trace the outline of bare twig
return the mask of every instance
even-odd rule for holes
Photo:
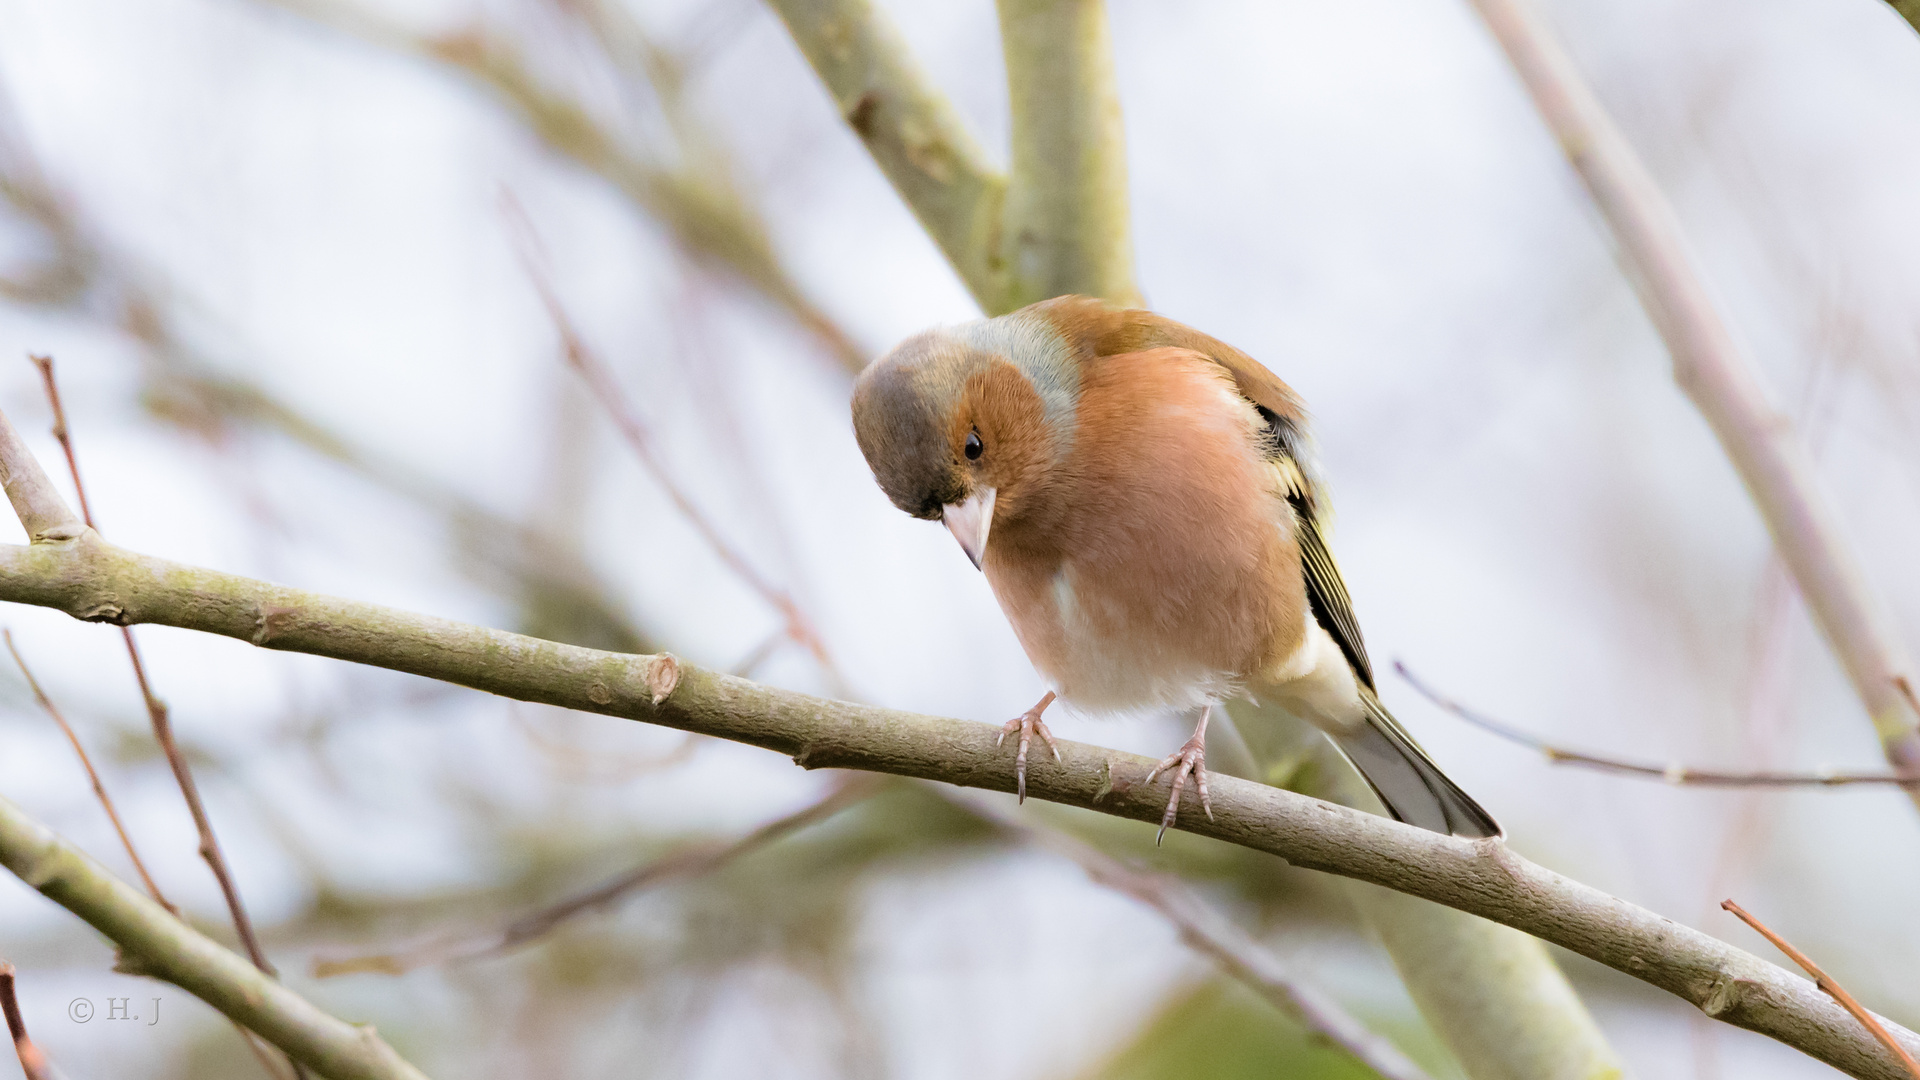
[[[1675,378],[1715,432],[1766,523],[1815,620],[1845,670],[1874,725],[1890,763],[1901,770],[1920,770],[1920,712],[1900,687],[1912,670],[1912,662],[1889,611],[1869,586],[1841,529],[1839,517],[1819,484],[1812,457],[1791,421],[1773,406],[1749,358],[1739,348],[1712,299],[1671,205],[1553,36],[1523,0],[1471,0],[1508,57],[1613,232],[1642,303],[1671,353]],[[1920,787],[1908,787],[1908,795],[1920,805]]]
[[[1722,902],[1721,907],[1736,916],[1765,938],[1815,979],[1816,985],[1835,999],[1854,1017],[1873,1034],[1875,1038],[1899,1059],[1914,1080],[1920,1080],[1920,1063],[1908,1049],[1888,1031],[1881,1021],[1857,1002],[1850,994],[1803,953],[1773,931],[1731,899]]]
[[[508,196],[504,203],[524,267],[560,337],[567,362],[578,372],[640,463],[666,493],[678,511],[725,567],[769,604],[781,616],[789,636],[809,652],[838,691],[846,684],[819,633],[787,591],[773,584],[722,534],[655,454],[651,435],[627,400],[612,373],[586,343],[553,288],[540,262],[538,242],[531,223],[517,201]]]
[[[199,838],[198,850],[217,881],[238,937],[255,966],[270,977],[278,977],[261,946],[220,847],[191,771],[177,745],[166,704],[153,692],[143,660],[130,626],[122,625],[120,633],[156,739],[161,748],[189,810]],[[34,355],[29,357],[41,374],[53,416],[52,433],[62,448],[87,528],[98,533],[85,491],[50,356]],[[305,1078],[305,1071],[299,1061],[290,1059],[296,1078]],[[279,1074],[263,1057],[262,1062],[271,1074]]]
[[[696,845],[649,862],[598,887],[517,918],[504,928],[442,940],[401,951],[315,962],[312,973],[319,978],[366,972],[396,975],[421,967],[500,954],[534,941],[563,924],[588,913],[604,909],[632,895],[664,883],[711,874],[742,857],[834,815],[873,796],[885,786],[881,777],[857,774],[838,783],[828,795],[798,811],[773,820],[732,841]]]
[[[140,857],[98,773],[74,730],[44,691],[29,668],[15,645],[10,629],[3,629],[0,634],[38,703],[57,724],[72,746],[88,777],[94,792],[112,824],[132,864],[151,897],[173,914],[178,915],[180,909],[165,898]]]
[[[1371,1031],[1324,992],[1295,978],[1275,954],[1174,878],[1135,869],[1061,829],[1036,824],[1034,815],[1010,813],[1002,807],[943,788],[929,789],[1011,835],[1077,863],[1098,884],[1130,896],[1152,908],[1174,926],[1189,945],[1303,1027],[1341,1049],[1387,1080],[1428,1080],[1427,1074],[1388,1040]]]
[[[1906,787],[1920,786],[1920,771],[1853,771],[1837,770],[1810,772],[1728,771],[1696,768],[1675,763],[1664,766],[1625,760],[1564,748],[1475,711],[1428,686],[1397,660],[1394,669],[1409,685],[1435,705],[1462,720],[1506,740],[1538,751],[1552,764],[1569,764],[1611,773],[1657,779],[1671,784],[1731,788],[1783,788],[1852,785],[1896,785]]]
[[[16,995],[15,970],[10,963],[0,960],[0,1012],[4,1013],[6,1023],[20,1064],[27,1080],[53,1080],[53,1074],[44,1054],[32,1041],[27,1032]]]

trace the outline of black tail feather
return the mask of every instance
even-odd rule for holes
[[[1437,766],[1371,693],[1362,692],[1367,709],[1367,724],[1350,733],[1334,736],[1335,743],[1359,772],[1395,819],[1435,832],[1471,838],[1498,837],[1504,832],[1490,814],[1455,784]]]

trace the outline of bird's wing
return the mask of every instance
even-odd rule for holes
[[[1114,307],[1092,297],[1068,296],[1037,304],[1070,341],[1077,342],[1089,356],[1103,357],[1170,346],[1193,351],[1218,364],[1230,374],[1240,394],[1253,405],[1267,425],[1269,462],[1279,475],[1280,487],[1293,511],[1308,599],[1315,618],[1333,637],[1361,681],[1370,691],[1374,686],[1372,670],[1344,582],[1325,540],[1329,504],[1312,466],[1304,406],[1291,388],[1251,356],[1193,328],[1147,311]]]
[[[1361,631],[1352,610],[1351,601],[1336,563],[1325,541],[1319,516],[1306,497],[1304,486],[1296,484],[1288,489],[1288,502],[1294,512],[1295,532],[1309,604],[1316,621],[1332,636],[1358,677],[1369,691],[1376,687]],[[1298,466],[1289,458],[1280,458],[1273,463],[1283,476],[1298,475]]]

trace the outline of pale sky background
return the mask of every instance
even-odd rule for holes
[[[1152,306],[1250,351],[1309,402],[1340,519],[1335,545],[1378,667],[1400,658],[1448,693],[1566,745],[1642,759],[1734,768],[1880,765],[1869,723],[1771,558],[1764,530],[1620,275],[1601,224],[1473,11],[1457,0],[1119,3],[1111,11],[1127,131],[1139,280]],[[552,156],[488,93],[453,72],[244,0],[0,0],[0,71],[17,139],[207,356],[450,491],[570,536],[641,628],[694,662],[731,667],[779,627],[764,602],[726,573],[575,387],[512,241],[503,193],[527,208],[563,301],[653,430],[669,468],[757,564],[799,596],[862,699],[997,723],[1031,705],[1041,688],[985,587],[942,529],[898,515],[875,488],[850,435],[846,376],[782,314],[691,262],[606,182]],[[1809,438],[1871,580],[1920,643],[1920,499],[1920,39],[1880,0],[1544,0],[1540,5],[1672,198],[1737,335]],[[670,753],[680,736],[604,718],[571,717],[183,631],[139,632],[183,739],[205,756],[209,804],[257,919],[271,927],[309,910],[314,875],[395,901],[500,882],[535,853],[552,862],[556,897],[682,835],[730,836],[808,803],[829,781],[757,749],[705,744],[686,764],[605,783],[554,766],[555,740],[603,762]],[[1389,677],[1387,701],[1530,859],[1778,960],[1716,904],[1735,895],[1886,1015],[1920,1024],[1917,814],[1890,790],[1714,793],[1560,769],[1450,719]],[[0,407],[55,461],[30,351],[55,354],[102,531],[134,550],[451,617],[514,626],[515,601],[462,573],[444,520],[270,434],[214,449],[141,408],[138,347],[91,304],[62,310],[0,303]],[[1203,966],[1156,917],[1047,856],[1003,851],[901,867],[860,884],[849,991],[887,1077],[1054,1079],[1088,1074]],[[272,948],[292,983],[341,1014],[374,1020],[434,1075],[811,1077],[849,1074],[832,1007],[789,971],[750,955],[692,992],[657,983],[557,1020],[513,981],[539,958],[449,973],[309,979],[310,960],[398,944],[390,928],[328,941],[287,932]],[[631,8],[666,45],[692,53],[691,100],[770,221],[778,254],[809,293],[872,354],[917,329],[976,316],[964,290],[846,130],[777,19],[755,3],[674,1]],[[232,1037],[184,992],[109,974],[110,952],[70,917],[10,878],[0,881],[0,953],[19,963],[33,1033],[75,1077],[189,1075],[189,1049]],[[166,770],[139,742],[144,722],[113,631],[12,605],[0,618],[99,755],[162,885],[216,927],[223,916]],[[1818,1077],[1832,1070],[1581,960],[1568,969],[1638,1078]],[[10,667],[0,664],[0,792],[127,873],[74,760]],[[388,14],[426,31],[484,23],[525,40],[546,73],[644,146],[657,127],[552,8],[504,2],[395,5]],[[986,0],[889,4],[921,58],[996,156],[1008,137],[997,28]],[[1432,1048],[1376,946],[1308,922],[1277,927],[1275,950],[1424,1056]],[[1182,738],[1173,720],[1062,717],[1062,735],[1162,755]],[[137,1030],[68,1020],[69,999],[161,996],[164,1022]],[[608,919],[628,934],[670,936],[698,892],[645,898]],[[783,647],[758,677],[811,692],[828,685],[805,653]],[[0,230],[0,273],[43,256],[42,239],[9,211]],[[534,1031],[561,1032],[578,1053],[557,1068]],[[678,1026],[672,1050],[639,1053],[660,1025]]]

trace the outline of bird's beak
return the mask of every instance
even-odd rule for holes
[[[977,569],[981,567],[992,519],[996,495],[995,488],[983,487],[962,503],[944,505],[942,520]]]

